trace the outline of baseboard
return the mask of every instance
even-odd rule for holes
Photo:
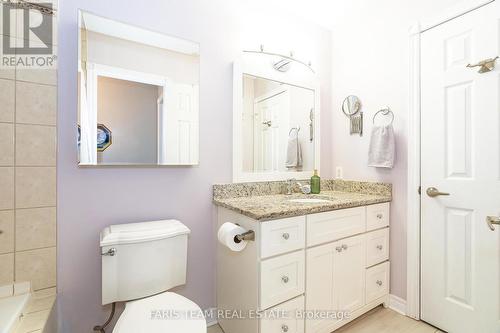
[[[216,313],[217,315],[217,308],[213,307],[205,310],[204,312],[206,320],[207,326],[208,327],[215,325],[219,324],[218,323]]]
[[[406,316],[406,300],[403,299],[397,296],[390,294],[389,297],[389,308],[393,310],[394,311]]]

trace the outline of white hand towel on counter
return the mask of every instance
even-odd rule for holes
[[[286,157],[286,168],[298,168],[302,167],[302,154],[301,145],[298,137],[298,133],[292,130],[288,140],[287,150]]]
[[[384,125],[382,126],[374,126],[372,130],[368,156],[368,165],[372,167],[387,168],[393,168],[394,164],[395,154],[395,143],[394,130],[392,125]]]

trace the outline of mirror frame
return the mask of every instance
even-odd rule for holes
[[[308,179],[313,175],[313,170],[309,170],[296,172],[244,172],[242,157],[243,153],[241,148],[243,136],[242,127],[243,103],[242,93],[243,91],[243,75],[246,74],[260,78],[279,82],[312,90],[314,93],[314,168],[320,171],[320,143],[321,139],[320,122],[320,86],[319,81],[316,75],[302,65],[294,62],[292,68],[297,67],[298,71],[280,72],[273,68],[268,56],[257,54],[243,52],[239,59],[236,60],[233,65],[233,178],[233,182],[279,181],[294,178],[299,180],[304,179]]]

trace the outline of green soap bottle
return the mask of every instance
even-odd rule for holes
[[[311,193],[314,194],[319,194],[320,192],[320,178],[318,175],[317,169],[314,170],[314,174],[311,178]]]

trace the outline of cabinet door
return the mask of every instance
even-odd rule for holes
[[[308,249],[306,250],[306,311],[311,312],[320,310],[325,311],[334,310],[338,308],[334,297],[334,286],[333,282],[335,246],[332,242],[328,244]],[[325,319],[315,318],[306,320],[306,333],[323,332],[328,327],[333,325],[337,321],[330,319]]]
[[[333,291],[336,301],[337,309],[341,311],[353,311],[365,305],[365,253],[366,255],[365,234],[340,240],[334,243],[334,248],[337,249],[334,253],[333,280]]]

